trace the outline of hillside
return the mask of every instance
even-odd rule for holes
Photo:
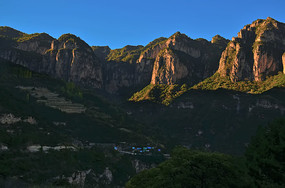
[[[189,90],[183,89],[178,89],[184,84],[188,83],[184,81],[179,85],[168,84],[169,86],[164,89],[159,91],[153,88],[163,87],[162,85],[154,86],[147,86],[142,90],[135,93],[130,99],[132,101],[137,101],[148,100],[168,105],[173,100],[186,92],[191,92],[191,90],[210,90],[225,89],[232,90],[254,94],[259,94],[276,87],[284,87],[285,81],[283,66],[285,65],[285,54],[285,24],[268,17],[266,20],[256,20],[251,24],[247,25],[238,33],[238,37],[234,37],[227,45],[226,49],[222,53],[217,71],[212,75],[207,77],[203,80],[194,84],[186,85]],[[213,38],[212,43],[222,43],[217,39],[220,37]],[[172,88],[177,88],[174,93]],[[176,77],[171,76],[172,79]]]
[[[119,146],[125,147],[149,145],[160,147],[158,143],[140,133],[141,124],[129,117],[121,110],[95,94],[93,90],[82,90],[73,84],[50,78],[49,76],[33,72],[20,66],[1,60],[0,65],[0,148],[1,157],[0,164],[0,187],[8,185],[19,187],[39,186],[43,185],[62,186],[70,185],[77,186],[89,186],[112,187],[122,185],[139,170],[155,164],[164,158],[159,154],[147,157],[129,155],[125,155],[113,149]]]

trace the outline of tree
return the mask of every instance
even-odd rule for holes
[[[200,188],[213,187],[211,188],[220,187],[251,187],[251,181],[248,175],[245,167],[241,161],[231,156],[218,153],[210,153],[198,151],[194,151],[179,147],[173,151],[172,158],[161,164],[156,168],[144,171],[131,179],[126,185],[127,188],[142,187],[151,187],[155,188],[162,187],[191,187]]]
[[[256,135],[252,140],[245,154],[250,175],[254,178],[256,183],[258,187],[285,187],[285,122],[284,118],[279,120],[275,121],[264,128],[259,128]]]

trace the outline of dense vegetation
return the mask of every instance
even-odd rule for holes
[[[131,179],[126,186],[128,188],[145,188],[149,187],[158,188],[163,187],[167,188],[180,187],[209,187],[213,188],[228,187],[250,187],[251,182],[247,174],[246,169],[239,160],[228,155],[216,153],[210,153],[198,151],[194,151],[183,148],[176,148],[172,154],[172,158],[162,163],[156,168],[144,171]]]
[[[165,42],[167,39],[168,38],[161,37],[157,39],[156,39],[145,46],[146,47],[140,45],[138,46],[132,46],[128,45],[123,48],[119,49],[111,50],[107,57],[106,58],[107,61],[122,62],[126,62],[131,64],[136,62],[140,55],[144,53],[148,50],[154,48],[155,46]]]
[[[132,178],[126,185],[127,188],[140,187],[193,187],[257,187],[284,187],[285,185],[285,132],[285,120],[279,120],[272,123],[265,128],[260,128],[256,136],[254,137],[247,150],[245,159],[233,157],[225,154],[213,153],[191,150],[183,148],[176,148],[172,154],[172,158],[164,162],[157,167],[149,170],[144,171]]]
[[[143,48],[143,46],[125,46],[124,48],[120,49],[111,50],[106,59],[108,61],[123,62],[127,62],[131,64],[136,62],[137,58],[138,59],[141,52]]]
[[[285,187],[285,120],[281,119],[275,121],[268,126],[259,128],[256,135],[250,144],[247,150],[245,155],[247,160],[247,164],[249,169],[249,173],[254,179],[256,184],[260,187]]]

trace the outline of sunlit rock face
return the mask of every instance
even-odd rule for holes
[[[283,74],[285,74],[285,51],[282,57],[283,70]]]
[[[105,64],[103,64],[103,76],[104,86],[107,91],[114,93],[122,88],[136,88],[143,87],[149,84],[168,84],[168,85],[185,82],[191,84],[197,83],[203,79],[212,75],[218,68],[218,64],[221,53],[225,48],[228,40],[216,35],[211,42],[204,39],[200,39],[194,40],[178,32],[168,38],[159,38],[153,41],[144,47],[138,46],[129,46],[111,51],[112,58],[110,58],[110,55],[105,56]],[[117,53],[121,53],[122,57],[127,53],[131,54],[132,58],[127,61],[123,61],[127,58],[120,58],[120,56],[113,56]],[[112,61],[112,59],[120,60],[122,61],[116,62]],[[101,48],[96,47],[97,52]]]
[[[181,33],[177,32],[168,39],[165,44],[165,47],[158,53],[154,62],[154,66],[152,74],[151,84],[166,84],[170,85],[185,82],[183,83],[194,84],[212,75],[218,68],[218,64],[221,53],[224,49],[228,41],[220,36],[215,36],[211,42],[204,39],[198,39],[194,40]]]
[[[220,60],[218,72],[222,76],[229,76],[232,81],[250,80],[253,81],[262,81],[268,76],[274,75],[283,70],[282,56],[285,50],[285,24],[277,21],[271,18],[267,18],[266,20],[259,20],[255,21],[251,24],[247,25],[238,33],[238,37],[233,38],[223,53]]]

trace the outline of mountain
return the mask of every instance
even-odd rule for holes
[[[276,75],[279,71],[283,72],[282,56],[285,50],[285,25],[269,17],[265,20],[259,20],[255,21],[251,24],[247,25],[238,33],[238,37],[233,38],[223,53],[219,64],[219,68],[218,72],[222,77],[229,76],[232,81],[239,81],[243,80],[256,81],[261,81],[265,80],[267,76]]]
[[[75,83],[98,88],[102,87],[102,76],[101,69],[98,58],[95,55],[91,47],[79,38],[73,35],[69,34],[62,35],[57,41],[45,33],[37,34],[24,34],[11,28],[3,27],[0,30],[1,40],[5,41],[5,43],[1,43],[0,57],[4,59],[28,68],[31,70],[42,73],[46,73],[54,77],[63,79],[67,81],[71,81]],[[5,35],[1,35],[8,32],[13,33],[19,33],[17,34]]]
[[[159,38],[151,42],[146,46],[125,46],[124,48],[112,50],[108,47],[103,47],[95,46],[91,47],[75,35],[69,34],[62,35],[59,39],[55,39],[44,33],[38,34],[26,34],[8,27],[1,27],[0,31],[1,40],[6,41],[1,43],[1,47],[0,57],[7,60],[24,66],[34,71],[39,72],[46,73],[56,78],[60,78],[78,84],[95,88],[101,88],[110,93],[117,93],[120,89],[131,88],[142,88],[150,84],[170,84],[186,82],[190,84],[196,83],[211,75],[217,70],[219,57],[223,50],[226,46],[227,40],[219,36],[215,36],[211,42],[201,39],[194,40],[178,32],[173,35],[169,38]]]
[[[126,46],[120,49],[111,49],[107,46],[90,46],[74,34],[65,34],[56,39],[45,33],[27,34],[9,27],[0,27],[0,159],[0,187],[4,187],[8,184],[16,187],[59,186],[122,187],[133,176],[144,169],[151,168],[169,157],[169,153],[175,146],[180,145],[189,148],[223,152],[228,154],[241,155],[259,126],[263,126],[268,122],[284,116],[285,108],[284,92],[285,78],[283,65],[285,60],[284,24],[270,18],[258,20],[244,27],[231,42],[216,34],[210,42],[204,39],[192,39],[179,31],[168,38],[161,37],[144,46]]]
[[[218,66],[217,62],[219,61],[220,55],[225,46],[226,45],[219,46],[219,43],[211,43],[204,39],[193,40],[181,33],[177,32],[168,39],[165,44],[165,47],[161,49],[156,57],[152,74],[151,84],[165,84],[169,85],[179,83],[189,83],[191,86],[193,83],[197,83],[210,76],[217,70]]]
[[[227,46],[220,59],[218,71],[213,76],[206,79],[192,88],[196,89],[216,89],[220,88],[229,89],[245,92],[256,94],[269,90],[275,87],[284,87],[285,85],[284,67],[285,37],[285,24],[277,21],[271,18],[267,18],[266,20],[256,20],[251,24],[247,25],[238,33],[238,37],[233,38],[232,40]]]
[[[60,187],[72,186],[77,187],[122,187],[127,180],[141,170],[155,166],[160,161],[164,160],[163,154],[154,152],[150,155],[139,155],[123,154],[128,151],[133,147],[152,146],[156,149],[161,147],[158,142],[144,134],[142,124],[131,118],[121,109],[99,96],[91,89],[82,90],[70,82],[54,79],[47,75],[34,72],[13,63],[0,59],[0,160],[0,187],[41,187],[45,186]],[[116,151],[113,147],[124,148]]]
[[[214,37],[211,42],[204,39],[198,39],[194,40],[185,35],[178,32],[167,38],[159,38],[151,42],[146,46],[132,46],[128,45],[121,49],[112,50],[108,47],[95,46],[91,47],[75,35],[69,34],[62,35],[59,39],[55,39],[45,33],[26,34],[8,27],[1,27],[0,32],[1,48],[0,57],[38,72],[46,73],[54,77],[74,82],[77,84],[89,87],[98,88],[113,94],[128,90],[132,91],[143,88],[150,84],[153,85],[162,84],[169,85],[180,84],[178,85],[186,84],[190,87],[210,77],[215,73],[212,79],[218,81],[217,77],[223,79],[227,78],[233,83],[241,81],[264,81],[268,77],[276,75],[280,72],[283,72],[283,65],[285,57],[285,24],[268,17],[266,20],[259,19],[250,24],[245,26],[231,41],[225,39],[218,35]],[[201,83],[197,88],[205,88],[205,84]]]

